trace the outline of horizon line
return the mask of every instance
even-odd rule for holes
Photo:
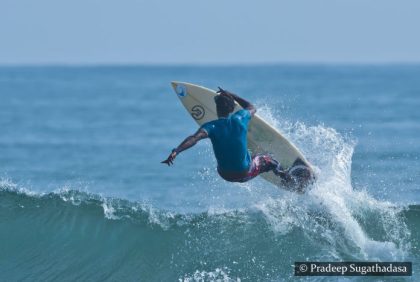
[[[258,62],[242,63],[238,62],[226,63],[166,63],[130,62],[77,62],[73,63],[67,62],[57,62],[35,63],[4,63],[0,62],[0,67],[79,67],[259,67],[292,66],[368,66],[416,66],[420,65],[420,61],[413,61],[409,62],[405,61],[394,61],[374,62],[364,61],[348,62],[344,61],[338,62],[322,62],[310,61],[306,62],[302,61],[285,61],[283,62]]]

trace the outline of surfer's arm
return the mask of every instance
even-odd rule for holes
[[[172,165],[174,160],[179,153],[188,149],[195,145],[199,141],[203,139],[208,137],[208,133],[204,129],[200,128],[196,133],[192,135],[187,137],[177,148],[173,149],[171,153],[168,158],[164,161],[160,162],[168,165],[168,166]]]
[[[207,138],[208,136],[207,132],[204,129],[200,128],[196,133],[190,136],[189,136],[175,149],[174,150],[176,153],[177,154],[190,148],[196,144],[196,143],[202,139]]]
[[[248,101],[242,98],[235,94],[223,89],[219,87],[219,89],[218,93],[232,96],[235,101],[243,108],[249,111],[252,117],[256,112],[257,111],[255,107],[255,106]]]

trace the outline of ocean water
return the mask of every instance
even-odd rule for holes
[[[292,264],[297,261],[413,261],[413,277],[370,280],[417,281],[420,277],[420,66],[362,66],[278,65],[280,66],[202,67],[104,66],[100,67],[0,67],[0,281],[294,281]],[[254,102],[258,108],[258,113],[294,142],[314,165],[319,179],[306,195],[297,195],[277,188],[259,178],[244,184],[227,183],[219,178],[209,141],[205,141],[178,156],[172,168],[160,164],[173,147],[198,128],[181,105],[170,86],[172,80],[187,81],[211,88],[224,87]],[[311,277],[303,280],[330,281],[327,277]],[[364,278],[335,278],[346,282]]]

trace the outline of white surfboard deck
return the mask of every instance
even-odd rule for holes
[[[270,153],[275,159],[279,161],[284,168],[290,168],[294,163],[298,159],[302,160],[305,165],[313,171],[312,167],[295,145],[288,140],[277,130],[266,122],[256,114],[251,119],[248,130],[248,148],[252,155],[260,153]],[[173,81],[172,85],[178,97],[186,109],[194,119],[200,126],[207,122],[218,119],[216,111],[216,105],[214,99],[217,94],[216,91],[200,86],[189,83]],[[284,188],[279,177],[271,172],[260,174],[261,177],[279,187]],[[242,108],[236,103],[234,113]]]

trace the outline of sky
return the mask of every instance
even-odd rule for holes
[[[70,0],[0,0],[0,65],[91,64],[245,64],[312,63],[420,63],[420,0],[256,0]]]

